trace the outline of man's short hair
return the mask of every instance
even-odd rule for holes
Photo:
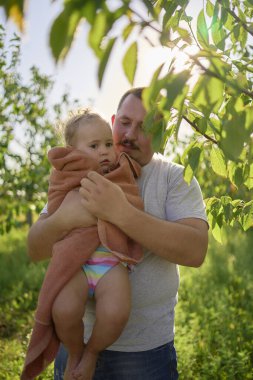
[[[124,94],[121,98],[118,105],[117,110],[118,111],[126,98],[130,95],[133,95],[141,100],[142,100],[142,93],[145,88],[146,87],[137,87],[129,90],[125,93]]]

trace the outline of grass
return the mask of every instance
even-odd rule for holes
[[[232,231],[228,233],[227,243],[222,246],[212,240],[207,258],[203,266],[198,269],[181,267],[181,282],[179,296],[179,303],[176,308],[176,337],[175,342],[178,354],[178,366],[181,380],[246,380],[253,379],[253,320],[252,316],[253,306],[253,256],[252,252],[253,242],[253,231],[242,233]],[[29,334],[33,321],[33,316],[39,290],[45,271],[46,263],[31,263],[27,257],[25,245],[26,230],[18,230],[0,238],[0,380],[18,380],[22,369]],[[36,380],[53,380],[53,370],[52,365]]]
[[[253,231],[244,234],[239,232],[229,231],[227,235],[227,243],[223,246],[213,241],[211,242],[207,258],[203,266],[199,269],[187,268],[181,268],[181,283],[179,295],[179,303],[176,309],[176,344],[179,360],[180,379],[191,380],[212,380],[240,380],[253,379],[253,320],[252,316],[253,308],[253,256],[252,252],[253,242]]]
[[[42,263],[36,264],[29,262],[26,252],[25,242],[26,230],[22,231],[13,231],[8,235],[1,237],[0,242],[0,380],[18,380],[23,366],[25,350],[28,342],[28,337],[33,321],[33,316],[36,305],[38,292],[45,272],[46,264]],[[38,379],[48,380],[53,378],[52,366],[41,376]]]

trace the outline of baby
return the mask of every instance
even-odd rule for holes
[[[100,246],[84,264],[82,269],[70,280],[57,297],[53,307],[53,317],[57,334],[67,349],[69,356],[64,379],[76,378],[81,380],[91,380],[94,372],[98,353],[113,343],[120,335],[127,322],[130,311],[130,287],[127,267],[115,256],[104,247]],[[67,145],[74,147],[84,153],[95,162],[105,175],[116,167],[117,158],[113,142],[111,129],[108,123],[97,114],[85,111],[83,115],[72,119],[67,123],[65,130],[65,138]],[[88,296],[94,296],[96,301],[96,321],[92,335],[84,350],[83,337],[83,317]],[[62,321],[62,313],[63,309],[68,309],[67,323]]]
[[[35,325],[29,347],[22,379],[30,379],[42,371],[53,358],[58,348],[58,338],[68,350],[68,359],[64,379],[92,380],[99,352],[105,349],[117,340],[121,334],[128,320],[130,312],[131,300],[129,277],[129,264],[135,264],[141,261],[143,253],[141,247],[126,236],[114,226],[107,222],[97,220],[84,209],[87,214],[87,220],[93,220],[94,226],[74,230],[63,239],[55,244],[53,248],[53,254],[41,289],[35,319]],[[121,186],[126,195],[135,207],[143,208],[135,180],[140,172],[139,166],[124,153],[118,158],[114,148],[111,129],[108,123],[99,115],[86,109],[80,114],[71,118],[65,125],[65,137],[66,147],[58,147],[51,149],[48,154],[49,159],[53,167],[49,180],[48,203],[48,214],[55,212],[67,194],[72,190],[73,196],[80,197],[77,190],[80,185],[80,180],[91,170],[95,170]],[[92,333],[85,346],[83,340],[84,332],[83,317],[88,297],[94,297],[96,304],[96,319]],[[43,337],[51,336],[46,343],[42,342]],[[49,333],[52,324],[51,319],[54,323],[53,332]],[[54,328],[57,335],[55,338]]]

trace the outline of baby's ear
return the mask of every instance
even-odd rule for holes
[[[115,119],[115,115],[114,113],[111,117],[112,126],[113,126]]]

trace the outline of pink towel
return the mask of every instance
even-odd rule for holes
[[[98,246],[102,245],[107,248],[122,261],[132,264],[140,262],[143,257],[142,247],[127,236],[115,226],[108,222],[98,220],[97,226],[76,229],[72,231],[61,240],[54,244],[52,256],[40,291],[33,330],[27,352],[21,380],[32,380],[44,370],[54,359],[58,351],[60,343],[55,331],[51,313],[54,301],[62,288],[77,272]],[[49,159],[54,167],[50,176],[48,196],[48,206],[49,214],[53,213],[60,205],[67,193],[72,189],[80,186],[80,180],[85,177],[90,170],[95,170],[99,172],[99,166],[91,159],[87,158],[83,152],[71,148],[55,147],[48,153]],[[139,209],[144,209],[135,180],[140,174],[140,166],[124,153],[120,155],[116,169],[104,176],[120,186],[124,192],[129,202]]]

